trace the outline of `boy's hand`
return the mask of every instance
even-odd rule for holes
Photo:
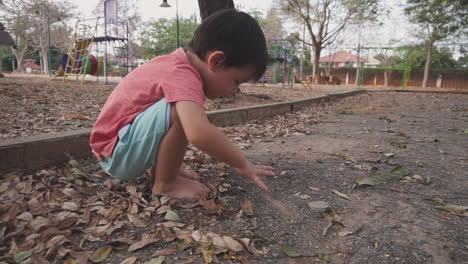
[[[267,190],[268,188],[259,177],[260,176],[274,176],[275,174],[272,170],[272,166],[255,165],[248,161],[247,162],[246,166],[245,166],[241,168],[237,168],[235,169],[239,172],[238,173],[245,177],[250,179],[262,188],[262,189]]]
[[[232,132],[230,130],[222,127],[218,127],[219,130],[225,134],[229,134]]]

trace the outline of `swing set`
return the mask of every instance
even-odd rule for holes
[[[374,50],[383,50],[385,51],[384,55],[387,56],[387,52],[390,51],[403,52],[404,64],[400,67],[393,67],[389,66],[379,67],[365,67],[365,63],[360,63],[359,77],[358,82],[358,87],[363,88],[364,84],[365,71],[370,69],[375,70],[375,69],[380,70],[385,70],[384,74],[386,75],[388,71],[402,71],[403,73],[402,83],[401,84],[402,88],[406,88],[410,75],[411,68],[410,66],[412,50],[408,46],[403,46],[399,47],[359,47],[367,53],[363,58],[365,62],[369,60],[369,51]]]

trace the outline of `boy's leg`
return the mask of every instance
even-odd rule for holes
[[[172,104],[170,118],[170,127],[160,143],[155,167],[153,173],[156,177],[152,192],[159,195],[165,195],[176,198],[183,199],[198,199],[206,197],[210,190],[207,186],[197,181],[182,177],[179,174],[188,143],[188,142],[177,114],[176,106]]]

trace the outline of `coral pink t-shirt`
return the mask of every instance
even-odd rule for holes
[[[184,50],[181,47],[170,54],[157,57],[145,64],[135,69],[118,84],[107,100],[91,132],[90,143],[92,151],[100,161],[104,157],[110,157],[115,146],[118,140],[118,131],[127,124],[132,122],[138,114],[145,110],[164,97],[167,103],[173,103],[179,101],[192,101],[204,106],[205,100],[202,80],[196,69],[192,67]]]

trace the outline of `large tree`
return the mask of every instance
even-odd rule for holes
[[[275,8],[270,8],[267,12],[266,16],[262,19],[258,19],[261,26],[265,35],[266,40],[267,39],[281,39],[285,38],[286,33],[284,29],[282,21],[279,10]]]
[[[455,37],[459,38],[464,36],[468,36],[468,1],[464,0],[407,0],[407,5],[404,12],[409,16],[411,22],[412,22],[419,26],[421,35],[424,37],[426,44],[426,57],[424,69],[424,75],[422,84],[422,88],[426,88],[428,80],[429,73],[433,52],[434,43],[441,40],[447,39],[451,37]]]
[[[157,20],[152,20],[144,24],[140,40],[141,41],[142,55],[143,59],[150,59],[156,56],[166,54],[173,51],[176,47],[176,38],[175,34],[176,30],[176,21],[172,19],[161,18]],[[179,29],[180,47],[186,47],[192,38],[193,32],[198,25],[197,17],[192,17],[188,19],[179,18]]]
[[[44,68],[49,70],[48,63],[48,31],[50,26],[51,46],[59,46],[63,45],[65,41],[64,36],[68,36],[64,22],[72,17],[73,4],[65,0],[58,1],[36,0],[5,0],[2,5],[2,13],[0,19],[6,22],[10,31],[13,36],[18,48],[13,51],[18,62],[19,69],[22,70],[23,61],[27,52],[33,51],[39,51],[42,58]],[[49,21],[49,28],[47,23]]]
[[[298,25],[305,25],[306,29],[311,41],[307,41],[308,37],[304,38],[298,34],[295,37],[307,45],[311,46],[314,52],[313,63],[313,78],[318,73],[318,64],[321,53],[323,49],[335,41],[337,37],[348,25],[361,21],[374,20],[378,14],[378,0],[285,0],[278,2],[279,6],[287,17],[292,18]]]

